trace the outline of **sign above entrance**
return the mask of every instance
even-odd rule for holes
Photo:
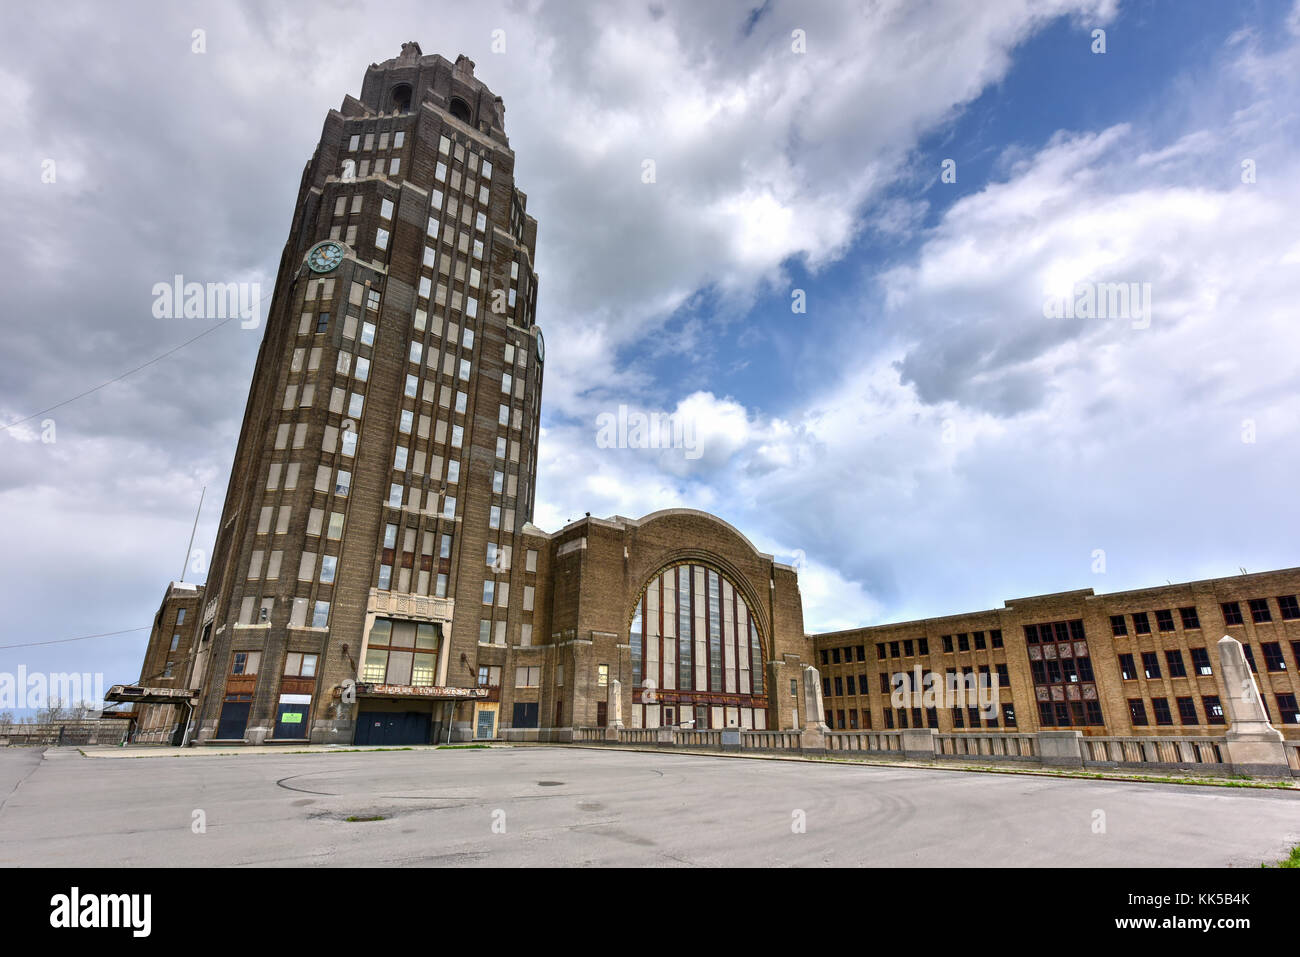
[[[449,699],[454,700],[487,699],[489,689],[473,687],[427,686],[392,685],[368,683],[357,683],[356,688],[357,696],[378,697],[396,697],[430,699]]]

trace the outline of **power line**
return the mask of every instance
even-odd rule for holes
[[[115,377],[45,409],[4,425],[0,425],[0,431],[8,429],[46,414],[119,381],[171,355],[190,344],[222,327],[237,317],[236,313],[167,351],[150,359],[138,366]],[[259,301],[259,306],[273,294],[273,290]]]
[[[11,644],[0,646],[0,650],[47,645],[107,637],[113,637],[150,629],[150,625],[141,627],[106,633],[102,633],[48,641]]]

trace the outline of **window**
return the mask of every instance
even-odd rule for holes
[[[1179,723],[1185,725],[1195,725],[1199,724],[1194,698],[1190,697],[1178,697],[1176,701],[1179,712]]]
[[[483,592],[482,603],[489,605],[493,603],[495,590],[495,581],[491,579],[486,579],[483,583]]]
[[[370,631],[361,677],[361,681],[394,685],[432,686],[436,682],[438,652],[441,638],[441,625],[393,619],[377,618]]]
[[[381,200],[381,205],[380,218],[383,220],[391,220],[393,215],[394,205],[390,199],[385,198]]]
[[[312,628],[324,628],[328,626],[330,602],[318,600],[314,604],[312,618]]]
[[[1250,599],[1249,602],[1253,623],[1266,623],[1272,620],[1270,610],[1268,604],[1267,599],[1262,598],[1258,599]]]
[[[180,633],[174,633],[171,639],[169,650],[174,651],[178,648],[180,637]]]
[[[1113,636],[1122,636],[1128,634],[1125,615],[1112,615],[1110,618]]]
[[[1208,653],[1205,647],[1190,649],[1192,657],[1193,666],[1198,675],[1207,676],[1213,674]]]
[[[1293,694],[1277,694],[1276,699],[1282,723],[1291,724],[1300,723],[1300,711],[1297,707],[1297,697]]]
[[[253,675],[257,673],[260,662],[260,652],[256,651],[248,652],[235,652],[232,660],[231,675]]]
[[[344,515],[340,512],[331,512],[327,532],[327,538],[331,540],[337,540],[341,538],[344,522]]]
[[[957,635],[958,650],[964,652],[970,650],[969,641],[969,636],[965,633],[961,633]]]
[[[1165,632],[1174,631],[1175,627],[1172,616],[1172,610],[1156,610],[1157,627],[1159,631]]]
[[[1170,677],[1175,678],[1182,678],[1187,676],[1185,664],[1181,652],[1177,650],[1170,650],[1166,652],[1166,659],[1168,666]]]
[[[1163,698],[1155,698],[1152,700],[1153,712],[1157,725],[1170,725],[1173,723],[1172,716],[1167,699]]]
[[[186,616],[186,609],[183,608],[178,610],[176,618],[176,624],[178,625],[182,624],[185,620]]]
[[[1136,679],[1137,675],[1133,656],[1130,654],[1122,654],[1118,656],[1122,679],[1126,681]],[[1053,663],[1049,662],[1049,666]]]
[[[989,632],[991,646],[995,649],[1000,649],[1004,647],[1002,633],[1000,629],[994,629]]]
[[[540,685],[540,666],[520,666],[516,668],[516,679],[515,684],[516,688],[536,687]]]
[[[1239,625],[1243,623],[1239,602],[1227,602],[1221,604],[1222,611],[1225,625]]]
[[[1262,644],[1267,671],[1273,672],[1278,671],[1285,671],[1286,667],[1282,652],[1281,646],[1279,642],[1266,642]]]
[[[1216,695],[1207,695],[1202,698],[1203,707],[1206,715],[1207,724],[1225,724],[1224,712],[1220,703],[1220,698]]]
[[[1300,606],[1295,595],[1287,595],[1285,596],[1279,596],[1277,599],[1281,616],[1285,620],[1292,620],[1300,618]]]
[[[975,650],[984,650],[986,647],[985,635],[983,631],[977,631],[972,633],[972,636]]]
[[[299,652],[287,653],[284,671],[284,676],[291,677],[314,677],[316,673],[316,667],[318,658],[317,654],[310,654]]]
[[[349,495],[351,476],[350,471],[342,470],[338,470],[335,479],[335,494],[339,496],[345,496]]]
[[[1146,612],[1139,612],[1132,615],[1134,626],[1134,633],[1139,635],[1144,634],[1149,634],[1151,631],[1150,623]]]
[[[1128,704],[1130,712],[1131,723],[1135,726],[1146,726],[1148,721],[1144,703],[1141,699],[1129,699]]]
[[[1199,629],[1200,625],[1198,615],[1195,607],[1184,607],[1179,609],[1183,627],[1185,629]]]
[[[944,653],[952,653],[954,649],[951,635],[943,635],[941,638],[942,649]]]
[[[1143,666],[1145,677],[1149,679],[1160,679],[1161,673],[1157,652],[1145,652],[1142,654],[1143,662]]]
[[[323,555],[320,573],[320,582],[327,584],[332,584],[335,580],[337,564],[337,556],[329,555]]]
[[[882,660],[886,658],[886,645],[883,643],[876,643],[877,660]]]

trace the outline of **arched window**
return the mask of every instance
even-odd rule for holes
[[[469,106],[465,101],[457,97],[453,97],[450,102],[449,111],[453,117],[468,124],[471,122],[471,115]]]
[[[410,111],[411,105],[411,87],[406,84],[400,84],[393,89],[391,95],[391,103],[393,110],[397,113],[406,113]]]
[[[685,726],[698,729],[713,728],[767,729],[762,642],[758,627],[740,590],[718,570],[700,563],[682,563],[663,570],[648,583],[635,608],[630,628],[633,697],[629,724],[633,727]]]

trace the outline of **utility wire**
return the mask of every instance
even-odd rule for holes
[[[0,646],[0,650],[38,646],[79,641],[98,638],[118,636],[148,629],[152,626],[143,626],[135,628],[106,633],[102,633],[48,641],[21,643]]]
[[[4,425],[0,425],[0,431],[6,430],[46,414],[102,389],[131,375],[171,355],[192,343],[224,326],[235,318],[239,318],[240,314],[236,313],[165,352],[115,377],[45,409]],[[259,306],[273,294],[273,290],[259,301]]]

